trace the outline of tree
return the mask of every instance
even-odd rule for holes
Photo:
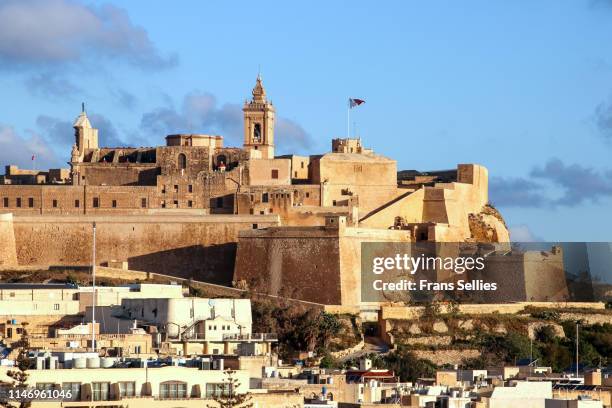
[[[7,376],[11,378],[13,382],[9,385],[14,389],[24,389],[27,385],[28,374],[27,371],[30,367],[31,363],[29,356],[30,347],[27,329],[27,323],[23,323],[21,336],[19,341],[13,345],[18,349],[18,354],[15,365],[16,369],[7,371]],[[7,400],[1,402],[1,405],[5,407],[15,407],[24,408],[32,406],[30,401],[20,401],[19,403]]]
[[[237,407],[244,408],[252,408],[253,404],[250,402],[251,398],[250,392],[240,394],[236,391],[241,385],[240,381],[235,377],[236,371],[229,369],[224,371],[224,372],[227,377],[226,381],[220,385],[220,393],[214,393],[211,398],[219,405],[215,406],[207,405],[208,408],[233,408]]]

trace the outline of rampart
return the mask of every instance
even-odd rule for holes
[[[15,239],[13,225],[13,214],[0,214],[0,267],[13,266],[17,264],[16,248],[15,243]]]
[[[238,232],[245,229],[262,228],[279,225],[278,215],[179,215],[160,214],[143,216],[134,215],[116,216],[19,216],[13,217],[14,244],[17,263],[21,266],[61,266],[90,265],[92,260],[92,223],[96,221],[96,261],[98,265],[114,260],[127,261],[131,269],[195,279],[222,284],[231,284],[234,267]],[[10,231],[3,220],[0,226],[0,234],[10,236]],[[2,245],[7,245],[2,238]]]

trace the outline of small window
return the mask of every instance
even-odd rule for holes
[[[58,204],[57,200],[55,199],[53,200],[52,201],[52,206],[53,208],[57,208]]]
[[[59,303],[55,303],[54,306],[54,310],[58,311],[59,309],[60,311],[60,305]]]
[[[337,205],[337,201],[335,200],[333,200],[333,206],[336,206]]]
[[[147,199],[145,198],[141,198],[141,206],[142,208],[146,208],[147,206]]]
[[[179,169],[186,169],[187,163],[186,155],[182,153],[178,155],[178,161]]]
[[[187,203],[189,208],[192,208],[193,206],[193,202],[192,200],[188,200],[188,201]]]
[[[309,198],[310,197],[310,193],[308,192],[306,192],[305,196],[307,197],[305,198]]]
[[[116,200],[112,200],[112,207],[115,208],[117,207],[117,202]]]
[[[175,207],[176,208],[180,207],[179,206],[179,204],[178,200],[174,200],[173,203]]]
[[[166,185],[162,185],[161,193],[163,194],[166,193]]]
[[[298,177],[298,173],[296,170],[294,173],[294,177],[297,178]]]
[[[216,200],[216,208],[222,208],[223,206],[223,197],[217,197]]]
[[[258,224],[254,223],[256,224],[252,224],[252,228],[254,229],[258,229]]]
[[[21,208],[22,202],[21,197],[17,197],[19,198],[16,198],[16,206],[17,208]]]
[[[263,203],[267,203],[269,200],[268,193],[263,193],[262,196],[262,201]]]
[[[174,192],[178,192],[179,190],[179,186],[178,185],[174,185]]]
[[[188,192],[191,193],[193,192],[193,185],[188,185]]]
[[[165,200],[162,200],[161,203],[161,208],[166,208],[166,204]]]
[[[94,197],[93,200],[93,207],[95,208],[99,208],[99,199],[98,197]]]
[[[31,208],[35,207],[34,206],[34,199],[33,197],[29,197],[28,200],[28,206]]]
[[[120,395],[122,397],[131,397],[135,396],[135,382],[118,382]]]
[[[92,385],[92,396],[94,401],[105,401],[109,399],[110,389],[110,382],[93,382]]]
[[[304,167],[304,163],[302,160],[301,165],[302,170]]]
[[[8,197],[4,197],[3,200],[3,205],[4,207],[8,207],[9,205],[9,199]]]
[[[271,172],[271,178],[273,179],[277,179],[279,178],[279,174],[277,169],[272,169]]]
[[[77,198],[77,201],[76,199],[74,203],[75,207],[75,208],[79,208],[80,206],[80,202]]]

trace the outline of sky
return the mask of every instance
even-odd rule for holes
[[[480,163],[489,169],[491,202],[503,213],[515,241],[612,241],[612,0],[496,1],[408,1],[211,2],[191,1],[176,2],[35,0],[1,0],[0,5],[0,165],[15,164],[28,168],[67,167],[73,136],[71,126],[84,101],[93,126],[99,128],[101,146],[162,146],[166,134],[184,132],[222,134],[228,147],[241,145],[242,120],[241,105],[249,95],[259,71],[277,112],[276,143],[278,153],[314,154],[329,151],[332,138],[347,136],[347,97],[361,98],[367,102],[351,112],[351,132],[378,153],[398,160],[398,169],[434,170],[455,168],[458,163]]]

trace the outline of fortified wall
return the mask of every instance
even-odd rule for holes
[[[16,247],[13,225],[13,214],[0,214],[0,267],[13,266],[17,264]]]
[[[249,230],[240,232],[234,277],[236,285],[244,285],[257,292],[290,297],[313,302],[331,305],[357,305],[361,303],[361,242],[410,242],[411,238],[409,231],[370,229],[347,227],[346,216],[327,216],[325,226],[315,227],[279,227],[262,230]]]
[[[127,215],[119,217],[105,216],[18,216],[13,218],[11,214],[2,214],[0,220],[0,253],[5,266],[15,263],[20,266],[90,266],[92,261],[92,223],[96,221],[96,264],[101,265],[113,260],[128,261],[130,269],[158,273],[228,285],[232,279],[239,230],[270,227],[279,225],[279,218],[275,215],[254,216],[226,215],[191,216],[187,215]],[[8,228],[12,217],[13,228]],[[10,256],[12,250],[16,254],[14,258]]]

